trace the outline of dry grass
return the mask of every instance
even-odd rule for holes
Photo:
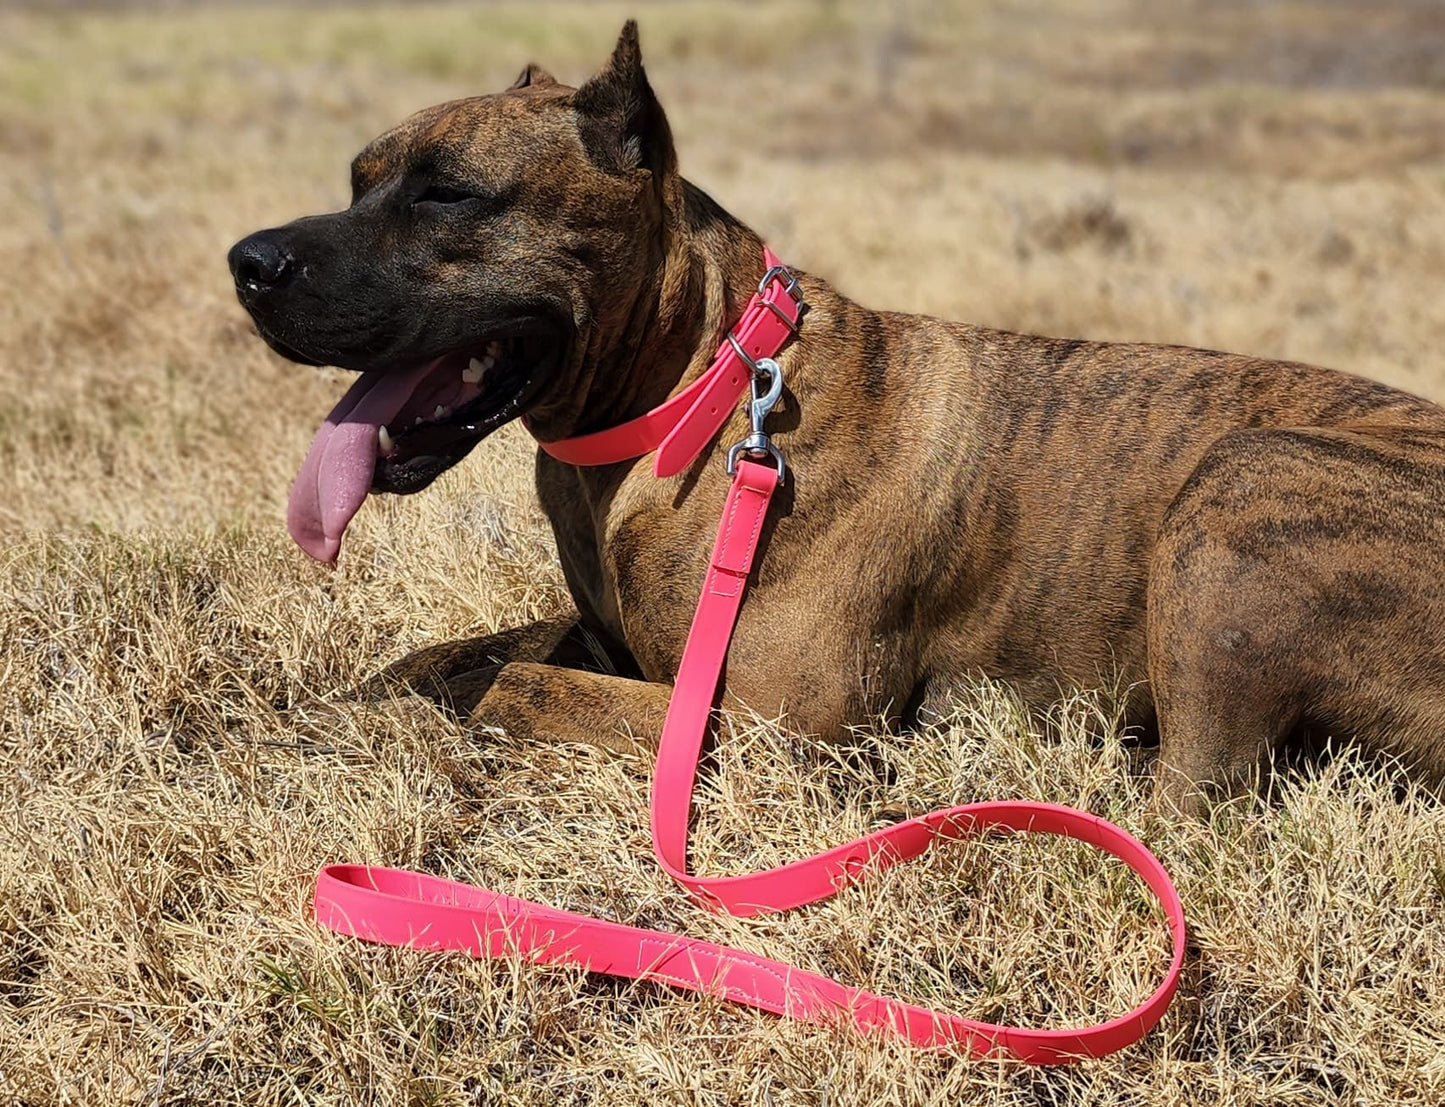
[[[318,932],[306,919],[311,873],[344,858],[424,868],[570,907],[738,944],[974,1015],[1061,1025],[1118,1011],[1147,992],[1166,958],[1162,928],[1128,873],[1066,843],[990,842],[952,851],[813,909],[749,923],[698,914],[651,865],[643,810],[648,766],[588,751],[469,736],[414,703],[300,728],[284,713],[422,644],[564,610],[567,597],[529,483],[529,446],[514,429],[425,496],[368,505],[337,574],[307,564],[280,530],[282,497],[340,377],[286,366],[264,352],[232,299],[222,257],[241,232],[344,201],[346,158],[408,109],[505,82],[532,56],[575,78],[604,57],[622,8],[548,5],[0,13],[0,688],[0,1101],[19,1104],[576,1103],[1438,1104],[1445,1092],[1445,810],[1350,757],[1288,782],[1278,802],[1226,807],[1206,827],[1169,824],[1145,815],[1146,784],[1100,698],[1061,706],[1054,736],[1038,736],[1000,689],[982,687],[931,733],[907,741],[864,730],[855,757],[831,757],[760,721],[734,717],[700,794],[696,865],[713,872],[768,865],[895,817],[969,799],[1023,796],[1088,806],[1145,836],[1179,878],[1199,949],[1180,1002],[1147,1042],[1111,1059],[1057,1072],[922,1054],[679,994],[551,969],[376,949]],[[1049,332],[1190,342],[1333,363],[1445,398],[1438,277],[1445,262],[1445,20],[1427,4],[1174,4],[1167,18],[1143,0],[1017,0],[897,9],[793,1],[775,5],[640,5],[651,72],[671,111],[685,168],[792,258],[870,302]]]

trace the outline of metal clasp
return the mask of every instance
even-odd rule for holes
[[[785,479],[786,467],[782,453],[771,440],[764,427],[765,419],[781,398],[784,385],[783,373],[779,364],[773,358],[761,358],[756,360],[746,359],[753,371],[751,379],[751,398],[748,407],[752,432],[728,451],[726,469],[729,476],[735,476],[738,456],[745,454],[756,461],[770,456],[775,463],[780,485]],[[765,377],[768,381],[765,390],[762,382]]]

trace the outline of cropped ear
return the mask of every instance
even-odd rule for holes
[[[551,85],[557,84],[554,77],[540,66],[535,63],[528,63],[507,91],[512,91],[524,88]]]
[[[593,161],[608,173],[623,174],[640,169],[650,170],[659,180],[675,171],[676,160],[670,128],[643,69],[636,20],[628,20],[624,26],[608,65],[575,92],[573,103],[578,115],[583,143]]]

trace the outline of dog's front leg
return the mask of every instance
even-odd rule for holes
[[[487,635],[441,643],[412,652],[345,694],[342,699],[378,700],[404,692],[424,696],[463,719],[471,713],[491,685],[499,668],[514,662],[527,662],[632,675],[637,669],[627,652],[583,626],[576,615],[543,620]]]
[[[672,690],[669,685],[539,663],[514,662],[466,675],[474,682],[466,692],[476,698],[467,725],[478,728],[499,727],[514,737],[588,743],[622,753],[652,753],[657,749]]]

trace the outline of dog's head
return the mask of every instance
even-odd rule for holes
[[[501,94],[456,101],[421,112],[371,143],[352,163],[352,204],[344,211],[302,219],[246,237],[228,256],[239,297],[272,349],[298,362],[339,366],[363,374],[319,431],[292,492],[287,524],[299,543],[316,558],[334,560],[346,526],[370,490],[409,492],[422,489],[503,423],[607,385],[587,378],[593,349],[630,309],[661,255],[664,210],[677,176],[668,124],[643,72],[635,22],[627,23],[607,67],[579,88],[566,87],[532,64]]]

